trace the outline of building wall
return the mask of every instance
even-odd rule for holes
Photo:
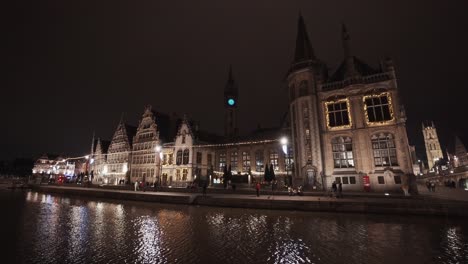
[[[159,134],[155,120],[154,114],[151,110],[151,106],[145,107],[145,109],[133,140],[132,149],[132,154],[130,170],[130,178],[131,182],[140,181],[155,183],[159,175],[157,165],[159,165],[160,160],[159,153],[156,153],[156,146],[160,144],[159,138]]]
[[[428,168],[431,169],[433,168],[436,160],[439,159],[443,159],[443,155],[438,138],[436,129],[434,125],[433,124],[429,126],[423,126],[423,133],[425,144],[426,152],[428,163]]]
[[[131,145],[128,139],[127,132],[124,124],[120,123],[117,128],[115,132],[108,150],[107,161],[104,169],[103,182],[105,184],[118,184],[122,180],[126,180],[129,169],[131,154]]]

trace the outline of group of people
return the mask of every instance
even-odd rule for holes
[[[435,189],[436,185],[435,181],[426,181],[426,187],[427,187],[429,192],[435,192]]]
[[[335,180],[332,184],[332,194],[331,194],[332,196],[337,198],[341,198],[343,197],[342,192],[342,185],[341,181],[337,184]]]

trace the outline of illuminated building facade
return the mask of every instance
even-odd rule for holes
[[[293,180],[295,185],[304,185],[314,188],[330,188],[333,182],[342,182],[344,190],[363,190],[364,179],[368,179],[372,190],[382,191],[399,190],[403,181],[407,175],[412,173],[412,164],[405,124],[406,120],[404,108],[400,105],[394,67],[392,61],[388,59],[382,62],[379,69],[373,68],[352,55],[350,51],[350,38],[344,24],[342,30],[342,37],[344,52],[344,60],[335,72],[329,77],[326,64],[316,57],[311,45],[302,15],[299,19],[294,59],[287,76],[289,91],[290,112],[293,146],[295,159]]]
[[[102,176],[104,184],[119,184],[128,181],[129,173],[130,175],[129,169],[132,152],[132,140],[137,128],[126,124],[121,120],[114,134],[108,150],[107,159],[103,169],[103,174]]]
[[[133,139],[131,163],[131,181],[141,181],[153,183],[156,181],[157,173],[158,173],[157,166],[160,162],[159,156],[156,152],[156,147],[160,144],[158,127],[155,120],[156,116],[156,113],[152,111],[151,106],[147,106],[145,109],[135,135]]]
[[[435,126],[433,122],[431,122],[431,124],[426,125],[422,124],[422,131],[424,138],[425,145],[428,164],[428,166],[429,170],[433,169],[435,162],[440,159],[443,159],[443,155],[442,151]]]

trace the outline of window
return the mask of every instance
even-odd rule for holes
[[[212,154],[207,154],[207,163],[208,167],[212,166]]]
[[[168,154],[168,164],[171,165],[173,164],[173,154],[171,153],[172,154]]]
[[[353,153],[352,148],[352,139],[349,137],[336,137],[332,139],[332,152],[334,163],[334,167],[337,168],[350,168],[354,167]]]
[[[271,150],[270,153],[270,164],[272,164],[275,171],[279,170],[278,161],[279,156],[277,151],[275,150]]]
[[[196,157],[196,162],[197,164],[201,164],[202,162],[202,153],[201,152],[197,152]]]
[[[356,178],[354,176],[350,176],[352,177],[349,177],[350,183],[351,184],[356,184]]]
[[[177,152],[176,160],[176,164],[178,165],[182,164],[182,152],[183,151],[179,150]]]
[[[384,177],[382,176],[378,176],[378,184],[385,184],[384,179]]]
[[[250,169],[250,153],[248,152],[242,152],[242,171],[244,172],[248,172]]]
[[[305,80],[301,81],[301,82],[299,86],[299,94],[300,98],[302,96],[306,96],[307,94],[307,90],[308,82]]]
[[[285,171],[290,171],[292,170],[293,160],[293,150],[291,145],[290,147],[289,145],[287,154],[285,156]]]
[[[177,169],[176,172],[176,179],[177,181],[181,181],[181,174],[179,169]]]
[[[264,170],[264,157],[263,150],[259,150],[255,152],[256,166],[256,171],[259,172],[263,172]]]
[[[226,153],[220,153],[219,158],[219,171],[223,171],[223,170],[226,165]]]
[[[167,165],[168,159],[168,154],[164,154],[163,157],[163,165]]]
[[[342,180],[343,184],[349,184],[349,178],[347,177],[342,177]]]
[[[231,152],[230,163],[232,171],[233,170],[237,171],[238,154],[237,151],[233,151],[235,152]]]
[[[384,167],[391,166],[398,166],[395,144],[392,134],[381,134],[379,135],[374,135],[372,138],[372,145],[374,157],[374,162],[375,166],[380,166]]]
[[[326,108],[326,114],[327,126],[329,129],[334,128],[349,128],[351,125],[351,120],[349,111],[348,106],[349,108],[349,103],[348,99],[340,99],[342,100],[326,102],[325,104]]]
[[[337,185],[338,184],[341,182],[341,177],[335,177],[335,181]]]
[[[182,181],[187,181],[188,170],[187,169],[183,169],[182,172]]]
[[[363,97],[366,117],[368,123],[377,122],[381,122],[393,120],[393,112],[391,102],[391,98],[389,93],[383,93],[379,95],[372,95]]]
[[[401,176],[394,176],[395,185],[396,184],[401,184],[402,183],[401,178]]]
[[[189,149],[185,149],[183,153],[183,164],[188,164],[189,162]]]

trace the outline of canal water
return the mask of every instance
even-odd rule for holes
[[[0,191],[2,263],[223,263],[444,263],[468,263],[468,220],[434,217],[342,214],[204,207],[107,200],[97,200],[46,194],[34,192]]]

